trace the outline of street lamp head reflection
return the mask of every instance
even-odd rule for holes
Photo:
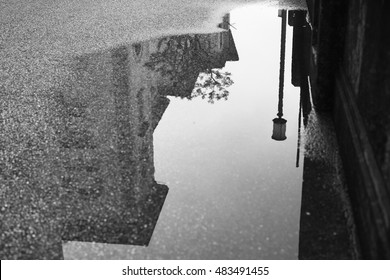
[[[274,118],[273,121],[273,130],[272,139],[276,140],[277,141],[283,141],[287,139],[286,134],[286,126],[287,120],[284,119],[280,117],[278,118]]]

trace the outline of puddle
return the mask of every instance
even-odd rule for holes
[[[299,88],[294,88],[289,82],[291,78],[291,48],[286,51],[286,85],[284,89],[284,116],[288,121],[287,140],[279,143],[271,138],[273,121],[278,111],[279,62],[280,50],[280,20],[275,9],[240,9],[231,13],[232,33],[239,58],[237,62],[227,62],[222,72],[229,72],[234,84],[226,88],[229,92],[227,99],[216,100],[211,104],[209,99],[197,97],[190,100],[172,97],[153,135],[155,171],[156,181],[162,181],[170,188],[150,243],[147,247],[114,245],[69,243],[64,247],[65,257],[75,258],[172,259],[221,259],[225,258],[254,259],[297,259],[298,246],[302,169],[296,168],[299,97]],[[287,46],[291,45],[292,33],[290,28],[288,32]],[[190,92],[188,88],[182,86],[179,90]]]
[[[235,9],[220,24],[224,32],[179,34],[128,44],[116,45],[108,50],[76,53],[64,62],[65,75],[13,87],[12,81],[2,86],[2,197],[2,258],[129,259],[297,259],[302,185],[302,147],[299,151],[299,124],[305,118],[300,115],[300,88],[292,85],[296,81],[292,74],[293,28],[287,24],[284,81],[284,86],[280,86],[281,22],[277,8],[257,5]],[[284,126],[272,121],[279,116],[288,121]],[[101,19],[98,5],[93,17]],[[69,14],[80,16],[81,8]]]

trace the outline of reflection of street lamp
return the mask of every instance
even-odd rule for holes
[[[279,92],[278,111],[278,115],[277,113],[278,118],[273,119],[273,132],[272,139],[279,141],[283,141],[287,138],[285,134],[286,132],[286,122],[288,121],[282,118],[283,114],[283,99],[284,79],[285,57],[286,28],[287,14],[286,10],[281,10],[278,15],[282,17],[281,34],[281,43],[280,60],[279,83]]]
[[[282,118],[276,118],[274,119],[273,120],[273,132],[272,139],[279,141],[283,141],[283,140],[287,139],[286,134],[285,136],[286,130],[286,122],[288,121]]]

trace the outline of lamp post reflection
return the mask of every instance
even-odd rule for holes
[[[272,139],[278,141],[282,141],[287,139],[286,134],[286,125],[287,121],[283,118],[283,96],[284,82],[285,60],[285,53],[286,31],[287,14],[286,10],[279,10],[279,15],[282,19],[281,28],[281,43],[280,60],[279,83],[279,89],[278,112],[277,116],[279,117],[273,119],[273,130]]]

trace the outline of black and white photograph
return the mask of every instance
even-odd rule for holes
[[[390,16],[390,0],[168,0],[0,0],[0,260],[329,260],[390,260]]]

